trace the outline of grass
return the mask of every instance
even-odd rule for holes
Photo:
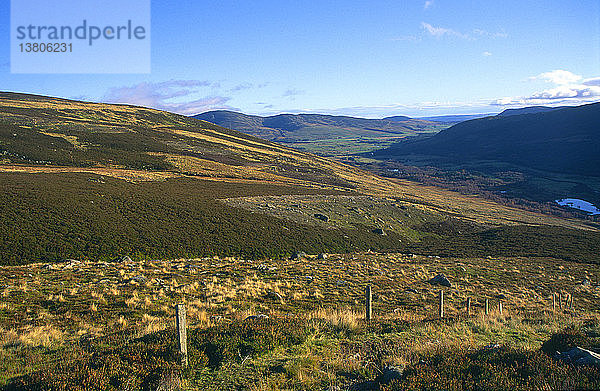
[[[158,389],[160,383],[176,382],[182,389],[321,389],[337,386],[341,387],[375,378],[386,365],[406,366],[402,387],[416,390],[427,384],[448,385],[448,389],[501,388],[504,383],[523,390],[534,385],[544,388],[560,383],[597,386],[597,370],[583,368],[574,371],[543,354],[542,346],[562,347],[575,343],[593,348],[599,346],[600,314],[597,307],[599,270],[589,265],[540,258],[450,259],[396,254],[354,253],[286,262],[272,260],[260,262],[231,258],[137,261],[118,263],[89,262],[0,267],[1,372],[0,383],[11,389],[33,389],[38,386],[71,389],[131,389]],[[180,368],[173,336],[174,303],[186,302],[189,326],[190,368]],[[437,288],[426,281],[440,271],[449,277],[454,287],[445,288],[448,320],[437,320]],[[362,319],[363,291],[367,280],[373,284],[375,321],[366,325]],[[551,310],[551,292],[573,293],[575,308]],[[493,310],[501,296],[504,304],[503,315],[495,310],[488,316],[483,315],[483,299],[490,299]],[[464,316],[465,297],[473,297],[473,316]],[[244,320],[252,314],[268,314],[267,320]],[[471,367],[480,367],[480,377],[466,375]],[[500,348],[483,348],[497,343]]]

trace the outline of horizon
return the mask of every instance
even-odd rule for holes
[[[253,4],[236,4],[220,2],[179,4],[177,8],[152,1],[152,72],[147,74],[11,74],[9,62],[0,63],[0,83],[2,90],[105,103],[124,103],[190,115],[216,110],[227,110],[262,116],[309,113],[374,118],[402,115],[414,118],[439,116],[499,113],[505,109],[535,106],[573,106],[600,101],[600,4],[596,1],[565,3],[560,1],[504,2],[500,4],[474,4],[464,1],[419,0],[401,4],[387,0],[368,4],[331,2],[323,4],[280,4],[271,0]],[[0,35],[9,38],[9,3],[0,6]],[[0,51],[9,53],[9,39],[3,39]]]

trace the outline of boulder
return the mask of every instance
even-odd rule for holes
[[[327,222],[329,221],[329,217],[323,214],[319,213],[315,213],[313,216],[317,219],[321,220],[322,221]]]
[[[307,254],[304,252],[300,251],[295,253],[294,253],[291,258],[293,260],[299,260],[305,258],[306,258]]]
[[[589,365],[600,366],[600,354],[593,352],[589,350],[578,347],[575,347],[567,351],[561,353],[557,352],[554,357],[559,360],[576,365]]]
[[[375,234],[382,235],[386,235],[385,231],[381,228],[376,228],[371,231]]]
[[[319,255],[318,253],[317,259],[320,260],[324,260],[328,258],[328,254],[324,253],[320,253]]]
[[[448,287],[451,287],[451,283],[450,282],[444,274],[439,274],[429,280],[429,283],[433,285],[440,285]]]
[[[388,366],[383,369],[381,374],[374,381],[380,384],[387,385],[393,381],[402,379],[403,373],[403,368],[392,366]]]
[[[267,316],[269,315],[262,314],[259,314],[255,315],[251,315],[245,318],[244,321],[253,320],[261,320],[270,318]]]

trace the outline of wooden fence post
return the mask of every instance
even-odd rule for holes
[[[574,297],[572,293],[570,296],[570,306],[569,304],[571,311],[573,308],[573,303]]]
[[[500,316],[503,312],[503,308],[502,303],[500,300],[498,303],[498,309]]]
[[[439,317],[442,318],[444,317],[444,294],[443,290],[440,290],[439,293]]]
[[[485,301],[485,315],[489,315],[489,299],[486,298]]]
[[[469,296],[467,299],[467,303],[466,305],[467,315],[470,315],[471,309],[471,299]]]
[[[177,304],[176,307],[176,325],[178,341],[178,345],[179,351],[182,357],[182,365],[187,367],[188,363],[187,342],[186,315],[185,304]]]
[[[367,285],[365,292],[365,318],[367,321],[371,321],[372,317],[372,292],[371,285]]]

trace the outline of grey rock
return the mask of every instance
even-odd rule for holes
[[[327,222],[329,221],[329,217],[323,214],[319,213],[315,213],[313,216],[317,219],[321,220],[322,221]]]
[[[574,348],[562,353],[557,352],[554,357],[559,360],[576,365],[589,365],[600,366],[600,354],[593,352],[589,350],[578,347],[574,347]]]
[[[301,251],[294,253],[291,258],[291,259],[295,260],[299,260],[305,258],[306,258],[307,254],[304,252]]]
[[[349,391],[379,391],[380,389],[379,383],[375,381],[362,381],[364,382],[356,383],[354,384],[349,387]]]
[[[273,291],[269,291],[265,294],[265,298],[268,299],[273,300],[277,300],[282,302],[284,301],[282,296],[278,293]]]
[[[448,287],[451,287],[451,284],[444,274],[439,274],[429,280],[429,283],[433,285],[440,285]]]
[[[371,231],[374,233],[380,235],[386,235],[385,231],[381,228],[376,228]]]
[[[318,253],[317,259],[320,260],[324,260],[328,258],[328,254],[324,253],[320,253],[319,255]]]
[[[375,379],[375,382],[386,385],[390,383],[395,380],[399,380],[402,379],[404,368],[393,366],[388,366],[383,369],[381,374]]]
[[[270,318],[267,315],[263,314],[258,314],[256,315],[251,315],[247,317],[244,319],[245,321],[250,320],[261,320]]]

